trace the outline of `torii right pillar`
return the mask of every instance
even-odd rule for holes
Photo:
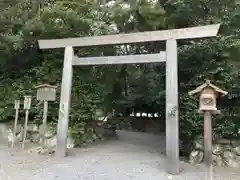
[[[166,151],[167,159],[166,166],[167,164],[166,170],[169,174],[176,175],[180,173],[179,160],[179,122],[178,101],[178,65],[177,40],[175,39],[171,39],[166,41]]]

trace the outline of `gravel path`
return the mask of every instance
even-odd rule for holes
[[[84,149],[75,149],[70,151],[70,157],[59,159],[52,157],[44,157],[19,151],[9,152],[9,148],[3,147],[0,150],[0,180],[83,180],[162,180],[170,179],[177,180],[204,180],[203,166],[192,166],[182,162],[180,167],[184,169],[180,176],[171,177],[164,172],[165,157],[162,153],[164,150],[164,137],[141,133],[126,132],[122,131],[118,133],[120,139],[103,143]],[[216,180],[240,180],[240,173],[226,169],[216,169]]]

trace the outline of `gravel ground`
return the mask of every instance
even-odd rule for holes
[[[14,150],[4,147],[0,148],[0,180],[83,180],[162,180],[170,179],[177,180],[205,180],[203,166],[192,166],[183,162],[181,164],[181,168],[183,168],[181,175],[172,177],[165,173],[164,170],[165,158],[162,152],[164,152],[164,137],[149,134],[120,131],[118,134],[118,140],[114,140],[95,145],[84,149],[74,149],[69,152],[69,157],[60,159],[57,159],[53,157],[47,157],[39,156],[20,151]],[[229,169],[219,168],[215,170],[215,180],[240,180],[240,173]]]

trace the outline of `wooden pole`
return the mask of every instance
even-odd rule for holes
[[[212,123],[211,112],[209,111],[204,111],[204,163],[206,167],[206,170],[207,180],[212,180],[213,176],[212,158]]]
[[[44,101],[44,105],[43,118],[43,130],[42,135],[43,133],[42,141],[42,145],[44,145],[45,141],[45,136],[47,128],[47,120],[48,106],[48,101]]]
[[[23,140],[22,145],[23,150],[25,146],[26,134],[27,136],[28,122],[29,111],[27,108],[26,110],[25,119],[24,132]]]
[[[14,129],[12,143],[12,149],[14,147],[16,139],[16,134],[18,121],[19,113],[19,109],[16,109],[15,116]]]
[[[58,157],[62,157],[66,156],[66,148],[68,129],[69,116],[70,106],[71,93],[72,85],[72,77],[73,71],[72,64],[74,56],[74,52],[72,47],[66,47],[65,50],[64,62],[61,89],[60,105],[59,110],[58,126],[57,133],[57,144],[56,151],[55,155]]]
[[[166,148],[167,160],[166,164],[167,166],[166,171],[171,174],[175,175],[180,173],[179,164],[179,126],[178,99],[178,71],[177,50],[177,42],[175,39],[171,39],[166,41]]]

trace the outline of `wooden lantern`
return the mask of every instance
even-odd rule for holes
[[[220,96],[228,95],[227,94],[227,92],[222,90],[216,86],[212,84],[211,84],[209,80],[207,80],[204,84],[198,87],[194,90],[189,92],[189,95],[198,95],[200,99],[199,104],[199,110],[204,111],[217,111],[217,106],[216,99]]]
[[[52,86],[47,84],[43,84],[43,85],[36,86],[37,90],[37,100],[40,101],[55,101],[56,97],[56,88],[57,88],[56,86]]]

